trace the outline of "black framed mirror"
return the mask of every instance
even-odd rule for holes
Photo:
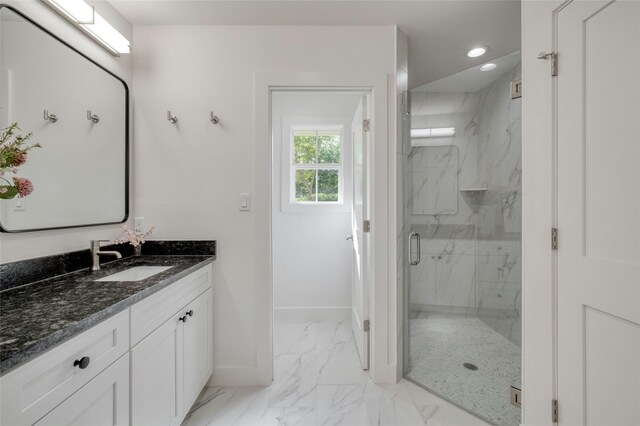
[[[26,144],[38,144],[42,147],[29,150],[25,163],[14,169],[5,168],[0,185],[0,191],[5,191],[4,199],[0,193],[0,229],[4,232],[20,232],[121,223],[127,221],[129,206],[129,89],[123,80],[71,46],[11,6],[0,4],[0,128],[5,129],[15,122],[22,129],[13,135],[33,133]],[[16,177],[27,178],[32,186],[28,195],[9,198],[5,188],[12,184],[18,187]]]

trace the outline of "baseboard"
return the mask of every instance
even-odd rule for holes
[[[274,320],[323,320],[327,319],[336,320],[347,320],[351,318],[351,307],[306,307],[302,308],[274,308]]]
[[[260,372],[257,367],[252,366],[250,367],[223,367],[215,368],[212,376],[208,381],[207,386],[265,386],[271,383],[265,383],[261,378]]]

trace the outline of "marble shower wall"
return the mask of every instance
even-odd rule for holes
[[[442,144],[442,146],[408,146],[408,170],[411,177],[404,191],[410,195],[407,200],[407,211],[412,213],[411,224],[430,225],[429,235],[420,233],[423,238],[433,237],[439,225],[450,225],[457,226],[475,223],[473,212],[462,199],[458,189],[474,186],[477,174],[477,141],[476,118],[479,103],[481,99],[477,93],[457,93],[411,92],[411,128],[455,127],[456,133],[454,137],[430,139],[429,142]],[[454,177],[450,172],[451,165],[457,170]],[[458,180],[455,188],[452,184],[453,179]],[[434,201],[439,201],[440,206],[434,205]]]

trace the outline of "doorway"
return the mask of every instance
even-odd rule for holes
[[[272,90],[271,100],[272,171],[271,188],[272,197],[271,216],[273,291],[274,404],[293,398],[304,404],[304,399],[315,400],[317,384],[351,384],[366,383],[369,378],[369,332],[367,325],[369,318],[369,234],[364,225],[370,213],[368,145],[370,118],[370,91],[357,89],[325,90],[310,88]]]

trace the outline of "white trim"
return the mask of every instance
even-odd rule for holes
[[[307,321],[330,320],[346,320],[350,318],[351,307],[276,307],[274,310],[274,320],[296,320]]]
[[[522,225],[522,354],[523,386],[522,425],[551,424],[550,401],[557,396],[555,348],[556,330],[556,264],[555,255],[551,248],[551,229],[556,224],[556,202],[557,196],[555,163],[556,159],[555,120],[555,79],[551,75],[550,62],[537,59],[539,52],[555,51],[555,16],[568,3],[561,0],[523,1],[522,6],[522,80],[526,81],[527,93],[522,99],[522,192],[523,196]]]
[[[266,384],[260,380],[261,374],[255,366],[249,367],[220,367],[214,368],[213,373],[206,386],[257,386]]]
[[[389,265],[395,265],[395,251],[390,243],[390,236],[396,235],[395,222],[390,222],[390,212],[395,210],[395,198],[390,199],[389,188],[395,189],[395,122],[395,74],[377,73],[309,73],[256,73],[254,82],[255,96],[254,115],[256,124],[254,165],[255,175],[254,220],[258,232],[253,250],[262,255],[256,257],[255,269],[256,333],[256,353],[257,383],[267,385],[271,383],[273,376],[273,305],[272,236],[272,189],[271,90],[296,90],[314,88],[318,90],[344,89],[371,90],[373,94],[372,159],[373,168],[371,230],[373,272],[371,282],[371,372],[374,383],[396,383],[396,359],[397,326],[395,314],[396,292],[395,268],[389,270]],[[389,93],[393,94],[393,107],[389,109]],[[390,123],[393,128],[389,131]]]

